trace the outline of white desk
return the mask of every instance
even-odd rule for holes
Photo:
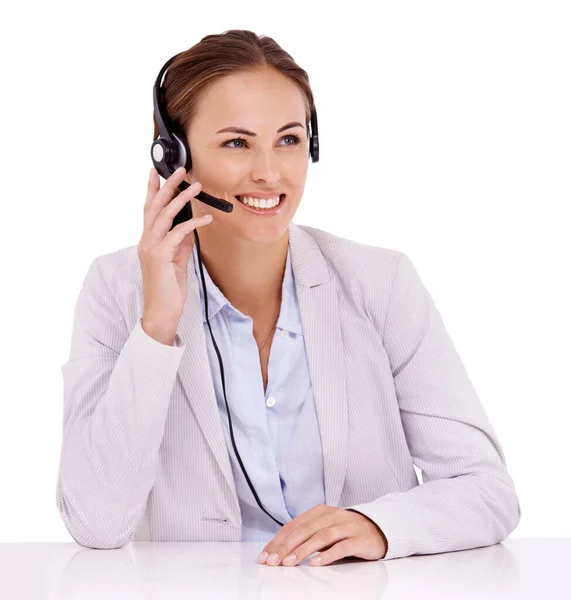
[[[571,539],[513,539],[509,538],[502,543],[487,547],[455,552],[400,558],[384,562],[347,559],[321,567],[309,566],[307,559],[295,567],[259,565],[257,558],[265,544],[256,542],[196,542],[174,543],[134,542],[124,548],[109,550],[87,549],[75,543],[44,543],[0,544],[0,597],[10,600],[133,600],[189,600],[193,599],[258,600],[350,599],[354,600],[437,599],[468,600],[490,598],[495,600],[514,599],[554,600],[571,598]]]

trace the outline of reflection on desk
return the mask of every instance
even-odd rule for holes
[[[553,600],[571,598],[568,574],[571,567],[571,539],[512,539],[508,538],[501,543],[481,548],[437,554],[412,556],[386,561],[368,561],[360,559],[346,559],[320,567],[309,566],[307,559],[294,567],[260,565],[257,558],[265,544],[256,542],[135,542],[122,548],[109,550],[89,549],[73,543],[47,543],[0,544],[0,593],[2,597],[35,600],[145,599],[170,600],[198,598],[233,600],[339,599],[367,600],[414,599],[438,599],[471,600],[476,598]]]

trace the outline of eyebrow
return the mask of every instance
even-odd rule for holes
[[[248,130],[242,128],[236,127],[227,127],[216,132],[216,133],[231,132],[237,133],[249,136],[256,137],[257,134]],[[276,133],[279,133],[287,129],[295,127],[299,127],[303,128],[302,124],[298,122],[290,122],[278,129]]]

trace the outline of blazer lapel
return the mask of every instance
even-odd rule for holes
[[[292,221],[289,227],[289,242],[292,266],[301,316],[309,369],[322,443],[326,504],[338,507],[346,472],[347,452],[347,414],[344,360],[339,307],[338,288],[318,245],[310,234]],[[214,384],[207,353],[205,332],[200,305],[199,285],[202,285],[200,274],[196,275],[191,257],[189,264],[187,300],[179,323],[178,332],[187,345],[178,373],[193,412],[235,498],[236,506],[239,507],[235,485],[215,395]],[[232,366],[225,365],[225,376]]]
[[[338,286],[317,243],[309,232],[291,222],[289,230],[290,252],[302,322],[305,345],[321,437],[325,486],[325,504],[338,507],[345,477],[347,458],[347,409],[344,352],[339,303]]]

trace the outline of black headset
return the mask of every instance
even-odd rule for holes
[[[177,122],[169,118],[166,109],[164,89],[161,87],[164,74],[170,63],[179,55],[175,55],[164,64],[159,73],[153,88],[153,99],[154,113],[159,129],[159,135],[153,142],[151,146],[151,156],[154,166],[162,177],[166,180],[179,168],[183,165],[187,173],[191,168],[191,158],[189,146],[184,132]],[[230,434],[233,448],[243,473],[255,499],[262,511],[281,526],[285,525],[273,517],[262,505],[246,472],[235,442],[231,418],[226,395],[224,372],[221,356],[213,335],[209,320],[206,286],[201,257],[200,246],[197,228],[193,231],[195,237],[205,305],[205,313],[211,336],[220,366],[223,388],[230,428]],[[312,106],[311,115],[311,132],[309,140],[309,154],[313,162],[318,162],[319,157],[318,127],[316,110]],[[208,205],[225,212],[232,212],[233,204],[225,200],[212,196],[201,190],[195,197]],[[192,218],[192,209],[190,199],[174,218],[170,231],[177,225]],[[186,181],[182,181],[178,187],[181,192],[190,186]]]

